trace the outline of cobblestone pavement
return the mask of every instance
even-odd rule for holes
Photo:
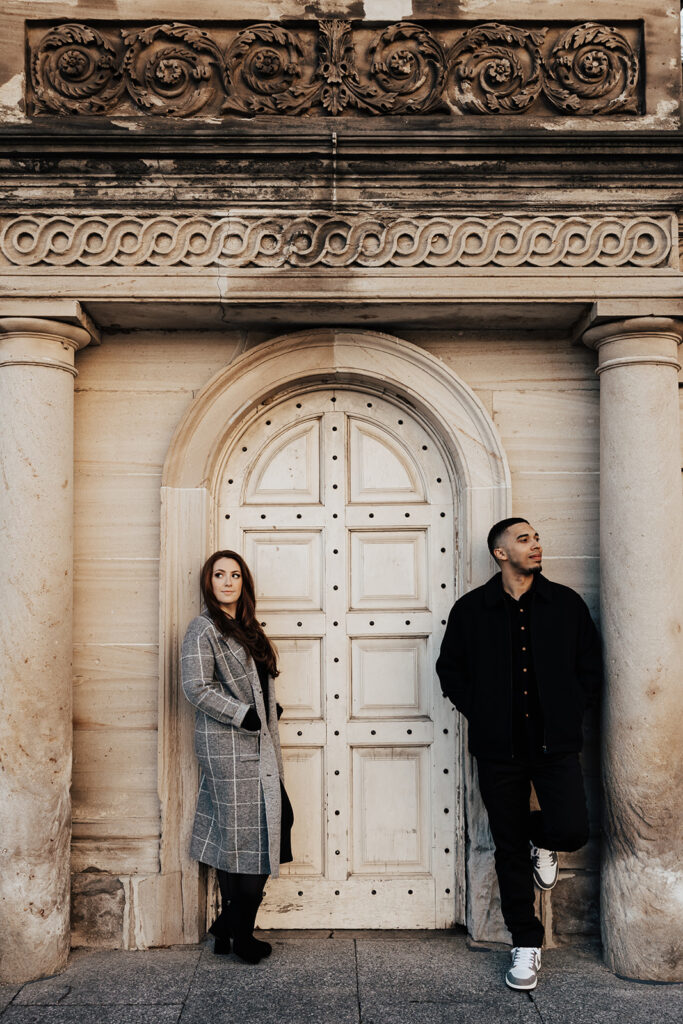
[[[510,952],[500,947],[490,949],[472,948],[463,934],[456,932],[272,932],[273,956],[254,967],[230,957],[215,957],[211,944],[136,952],[76,950],[62,974],[20,986],[0,986],[0,1023],[5,1024],[229,1024],[416,1024],[642,1024],[679,1024],[683,1019],[683,986],[630,982],[615,977],[602,964],[597,946],[590,943],[544,951],[538,988],[532,994],[511,991],[502,983]]]

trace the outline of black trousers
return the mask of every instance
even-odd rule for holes
[[[588,840],[588,819],[583,779],[578,754],[550,755],[532,760],[498,761],[477,758],[480,791],[488,814],[490,827],[495,846],[495,864],[499,885],[503,918],[511,934],[513,946],[541,946],[544,933],[543,926],[534,913],[534,887],[529,841],[542,848],[559,851],[573,851],[583,846]],[[530,794],[533,782],[541,811],[530,812]]]

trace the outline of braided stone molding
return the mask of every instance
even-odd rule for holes
[[[28,110],[33,114],[88,114],[206,116],[302,115],[312,113],[335,115],[518,114],[532,110],[546,116],[639,113],[639,52],[642,30],[636,22],[619,30],[590,21],[579,25],[554,24],[533,29],[494,22],[469,27],[450,22],[429,22],[430,28],[407,20],[379,28],[337,19],[293,24],[259,23],[244,27],[217,24],[209,30],[181,23],[152,24],[142,28],[77,23],[31,26],[28,32],[30,83]]]
[[[588,266],[653,268],[671,265],[676,253],[674,217],[666,215],[542,216],[399,216],[390,212],[384,214],[274,213],[265,216],[246,211],[228,215],[66,215],[34,214],[0,218],[0,266],[101,266],[270,267],[449,267]]]

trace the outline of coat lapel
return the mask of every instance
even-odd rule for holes
[[[241,644],[234,640],[221,634],[220,640],[225,643],[231,653],[240,663],[244,669],[246,674],[251,678],[251,667],[249,663],[249,656],[247,652]]]

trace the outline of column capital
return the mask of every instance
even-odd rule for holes
[[[19,364],[50,367],[66,371],[76,376],[74,353],[89,344],[91,337],[88,331],[72,324],[48,319],[27,317],[0,317],[0,366]]]
[[[644,316],[627,319],[611,320],[590,328],[584,332],[582,339],[584,344],[598,351],[599,357],[598,373],[621,366],[642,364],[672,366],[678,371],[681,367],[678,351],[683,335],[683,319],[657,316]]]

